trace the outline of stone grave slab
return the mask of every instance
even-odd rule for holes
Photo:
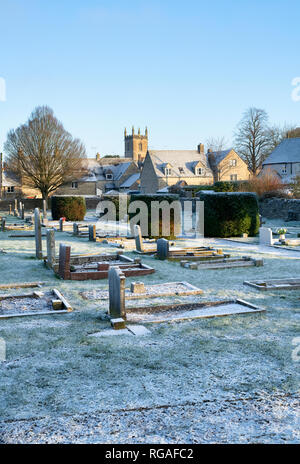
[[[300,279],[298,278],[283,278],[281,279],[264,280],[248,281],[244,281],[244,285],[246,285],[254,288],[261,291],[282,290],[299,290],[300,288]]]

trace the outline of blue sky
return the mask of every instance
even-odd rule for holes
[[[26,120],[35,106],[45,104],[52,107],[56,115],[73,135],[81,138],[86,145],[88,156],[92,156],[98,151],[102,154],[124,154],[123,133],[125,125],[130,130],[132,125],[149,128],[149,147],[159,149],[192,149],[212,136],[225,136],[230,144],[233,132],[244,110],[250,106],[264,108],[269,114],[271,122],[300,124],[300,103],[292,100],[292,79],[300,75],[300,34],[299,27],[300,1],[257,0],[197,1],[158,0],[98,1],[94,0],[8,1],[0,0],[1,29],[0,76],[6,83],[6,101],[0,101],[0,151],[8,131]]]

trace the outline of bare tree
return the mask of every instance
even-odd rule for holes
[[[236,150],[248,165],[249,170],[255,175],[258,173],[261,168],[263,162],[269,152],[268,147],[269,149],[268,125],[267,127],[268,117],[266,111],[256,108],[249,108],[244,114],[238,126],[235,136],[235,140]]]
[[[48,199],[49,194],[53,192],[63,184],[74,179],[74,176],[80,172],[82,165],[82,160],[87,157],[84,146],[79,139],[74,139],[64,128],[62,124],[54,115],[52,109],[46,106],[36,107],[30,116],[27,122],[16,129],[9,131],[4,147],[6,155],[6,160],[9,166],[15,173],[19,175],[25,185],[38,189],[42,194],[43,199]]]
[[[287,125],[285,124],[284,126],[274,125],[275,126],[270,126],[267,131],[267,135],[269,140],[269,153],[271,153],[283,140],[287,138],[291,138],[300,137],[300,128],[294,125]]]

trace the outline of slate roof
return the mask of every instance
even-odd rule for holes
[[[137,173],[133,174],[123,182],[120,186],[120,188],[130,188],[140,177],[140,173]]]
[[[232,148],[229,149],[216,152],[211,152],[207,154],[211,155],[213,158],[214,156],[215,163],[218,164],[232,151]]]
[[[21,185],[19,180],[18,177],[11,172],[9,171],[3,171],[2,176],[2,187],[20,186]]]
[[[195,167],[200,162],[205,171],[205,177],[212,177],[213,174],[209,166],[206,154],[199,153],[197,150],[149,150],[148,153],[152,160],[154,168],[158,177],[165,177],[164,169],[169,164],[171,169],[171,173],[169,177],[200,177],[195,174]]]
[[[132,161],[128,161],[119,163],[109,164],[102,164],[100,165],[98,161],[93,159],[85,159],[84,162],[84,167],[88,172],[88,174],[82,177],[80,177],[80,181],[87,182],[106,181],[106,173],[113,173],[113,181],[119,180],[122,176],[125,173],[132,163]]]
[[[269,156],[263,163],[263,166],[268,164],[295,163],[300,163],[300,138],[290,138],[282,141]]]

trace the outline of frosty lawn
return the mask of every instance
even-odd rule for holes
[[[1,387],[0,404],[0,441],[29,443],[46,442],[174,443],[179,442],[299,442],[299,361],[292,360],[293,338],[299,337],[300,309],[300,290],[260,292],[243,285],[244,281],[298,277],[300,269],[300,253],[222,240],[207,240],[206,245],[220,247],[233,256],[249,255],[253,258],[264,259],[265,267],[225,270],[191,271],[173,263],[144,256],[143,262],[156,268],[156,274],[138,278],[146,284],[168,282],[177,280],[186,281],[202,289],[203,295],[196,296],[157,298],[150,303],[157,304],[234,299],[239,298],[266,309],[266,313],[172,323],[147,326],[152,333],[144,337],[125,336],[96,338],[88,335],[107,328],[104,316],[109,303],[83,299],[79,293],[108,289],[107,280],[75,282],[59,280],[40,261],[33,259],[35,253],[34,238],[8,239],[9,231],[0,235],[1,247],[6,253],[0,255],[1,283],[33,281],[46,281],[43,291],[56,287],[72,305],[74,312],[67,314],[0,321],[0,337],[6,341],[7,360],[0,364]],[[114,248],[63,233],[56,233],[57,254],[59,242],[70,243],[74,253],[114,252]],[[149,305],[149,299],[139,301],[139,305]],[[127,286],[137,278],[127,278]],[[125,305],[136,305],[135,300]],[[43,239],[43,251],[47,244]],[[133,253],[125,254],[134,258]]]

